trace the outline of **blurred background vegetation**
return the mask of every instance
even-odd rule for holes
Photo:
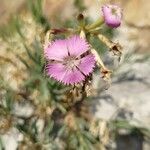
[[[61,0],[57,1],[53,0],[0,0],[0,149],[13,150],[17,149],[22,150],[30,149],[34,150],[62,150],[66,149],[71,150],[99,150],[103,149],[134,150],[149,150],[150,130],[150,113],[149,109],[150,105],[149,99],[150,83],[149,72],[150,74],[149,63],[150,55],[149,50],[150,34],[150,23],[148,18],[150,18],[149,6],[150,2],[147,0],[115,1],[110,1],[119,3],[124,8],[124,20],[121,28],[115,31],[105,27],[102,33],[108,37],[119,41],[124,48],[123,58],[119,65],[117,61],[108,53],[108,49],[97,39],[90,38],[90,41],[93,46],[97,50],[108,67],[114,70],[111,88],[105,91],[107,84],[100,80],[100,76],[98,70],[94,73],[92,86],[93,86],[92,95],[87,99],[81,95],[77,95],[74,92],[70,93],[70,88],[62,85],[45,76],[44,69],[46,63],[43,57],[43,50],[44,38],[47,31],[52,28],[58,28],[65,27],[74,28],[78,25],[76,18],[79,13],[83,13],[86,17],[88,24],[100,16],[100,6],[109,1],[100,0]],[[80,92],[80,87],[77,91]]]

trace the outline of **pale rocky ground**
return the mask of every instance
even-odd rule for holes
[[[149,19],[150,15],[148,10],[150,9],[150,1],[132,0],[131,2],[127,1],[123,3],[124,9],[124,22],[121,28],[117,29],[119,34],[114,38],[119,39],[119,42],[123,45],[124,53],[124,57],[127,53],[127,59],[123,59],[118,68],[114,73],[114,77],[112,79],[112,83],[109,89],[103,92],[99,97],[94,104],[94,108],[96,107],[95,115],[99,118],[103,118],[105,120],[113,119],[115,117],[126,119],[132,124],[136,126],[145,127],[150,129],[150,80],[150,56],[150,24]],[[139,143],[137,139],[132,141],[136,143],[134,148],[123,138],[122,141],[122,145],[125,147],[120,147],[121,150],[129,149],[138,150],[138,149],[149,150],[150,148],[149,142],[144,142],[142,146],[138,145]],[[101,83],[99,82],[97,86],[100,86]],[[145,58],[147,55],[148,59]]]
[[[126,56],[127,52],[131,53],[127,60],[123,59],[116,70],[114,75],[112,79],[112,83],[109,89],[104,91],[95,99],[93,107],[94,112],[96,117],[106,120],[112,119],[112,117],[119,117],[127,119],[132,124],[137,126],[150,128],[150,75],[150,59],[145,60],[143,53],[150,53],[150,14],[150,0],[123,0],[118,2],[124,7],[124,20],[123,24],[121,28],[117,30],[118,34],[115,38],[123,45],[124,51],[124,56]],[[76,15],[76,9],[75,11],[72,5],[74,1],[70,0],[61,0],[57,4],[55,0],[45,0],[45,14],[54,21],[55,17],[60,15],[60,12],[62,12],[60,17],[67,19],[72,15]],[[5,23],[5,18],[6,20],[9,18],[9,14],[12,14],[22,7],[24,0],[15,0],[15,2],[10,0],[0,0],[1,5],[0,8],[0,17],[3,19],[0,19],[0,23]],[[6,150],[15,150],[17,146],[17,142],[22,139],[22,135],[17,132],[16,129],[11,129],[7,134],[2,137]],[[99,8],[99,0],[85,0],[86,4],[89,8],[85,14],[88,15],[88,14],[94,19],[98,18]],[[29,105],[22,106],[16,105],[15,113],[22,116],[29,117],[33,112],[33,108],[28,106]],[[95,75],[95,80],[94,84],[95,88],[99,88],[101,86],[101,82],[98,75]],[[147,142],[144,146],[143,150],[149,150],[150,147]],[[6,4],[8,2],[13,4],[8,6]],[[27,112],[25,111],[27,107],[29,108]],[[14,8],[11,11],[10,6]],[[14,5],[16,1],[18,5]],[[52,9],[48,9],[49,5]],[[106,58],[106,62],[110,62]],[[65,3],[67,5],[61,5]],[[137,148],[132,150],[138,150]],[[67,12],[72,12],[71,14]]]

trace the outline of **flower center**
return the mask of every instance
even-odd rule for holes
[[[117,10],[114,8],[112,8],[111,11],[112,15],[117,15]]]
[[[67,69],[71,70],[75,68],[75,67],[79,65],[80,62],[81,61],[72,56],[69,56],[65,58],[63,64]]]

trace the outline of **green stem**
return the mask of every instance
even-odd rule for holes
[[[99,19],[93,23],[94,24],[88,25],[86,26],[86,30],[91,30],[101,26],[104,22],[104,20],[105,19],[101,18]]]

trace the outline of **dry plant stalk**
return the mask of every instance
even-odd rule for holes
[[[103,35],[102,34],[98,34],[98,38],[111,50],[109,51],[112,51],[115,56],[116,54],[119,58],[119,62],[120,61],[122,53],[122,47],[118,42],[116,43],[113,42],[109,39]]]

